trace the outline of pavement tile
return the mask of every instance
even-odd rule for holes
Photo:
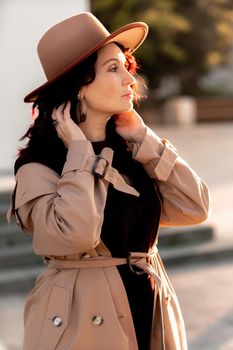
[[[168,270],[172,282],[178,296],[185,320],[188,340],[189,344],[189,350],[233,350],[229,347],[233,340],[233,299],[232,295],[233,285],[233,258],[232,261],[225,261],[185,267],[185,266]]]

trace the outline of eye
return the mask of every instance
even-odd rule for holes
[[[115,65],[110,66],[109,71],[112,72],[116,72],[118,68],[118,66],[114,64]]]

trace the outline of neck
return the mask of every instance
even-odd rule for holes
[[[88,140],[92,142],[105,140],[106,136],[106,125],[109,118],[109,116],[105,115],[98,115],[90,113],[88,113],[88,115],[85,121],[85,122],[79,124],[80,129],[81,129]]]

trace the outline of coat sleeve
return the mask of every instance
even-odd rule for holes
[[[95,156],[90,142],[85,140],[79,140],[73,142],[70,146],[68,152],[67,159],[64,165],[63,172],[61,176],[49,168],[39,163],[30,163],[22,166],[19,170],[16,176],[17,187],[15,199],[15,208],[24,230],[33,234],[33,248],[36,254],[41,255],[62,255],[75,254],[85,252],[97,246],[100,241],[100,235],[107,190],[107,182],[93,175],[91,171],[85,170],[85,165],[90,158]]]
[[[161,195],[162,207],[161,219],[160,222],[161,226],[189,225],[201,223],[207,218],[210,212],[211,203],[209,191],[206,185],[193,170],[178,154],[176,149],[166,140],[162,140],[150,129],[146,126],[146,132],[142,144],[134,144],[133,149],[133,155],[134,159],[142,163],[145,169],[151,178],[154,178],[158,186]]]

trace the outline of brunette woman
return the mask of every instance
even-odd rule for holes
[[[152,131],[134,109],[134,103],[138,96],[136,90],[136,62],[132,54],[146,37],[148,29],[146,23],[138,22],[129,24],[110,34],[91,13],[83,13],[60,22],[48,30],[39,42],[38,53],[48,81],[25,97],[25,102],[33,102],[34,111],[38,114],[25,136],[28,140],[27,146],[21,150],[15,164],[16,184],[12,210],[23,230],[32,235],[34,253],[41,256],[48,265],[37,279],[35,287],[27,297],[24,316],[25,325],[24,350],[137,350],[158,349],[181,350],[187,349],[184,326],[177,299],[164,269],[157,248],[159,226],[191,225],[199,223],[207,218],[209,210],[209,193],[205,184],[183,159],[179,157],[175,148]]]

